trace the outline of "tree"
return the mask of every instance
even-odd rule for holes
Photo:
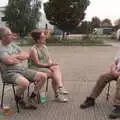
[[[105,19],[101,22],[101,26],[104,27],[111,27],[112,25],[111,20],[107,18]]]
[[[94,28],[99,28],[100,26],[101,21],[100,20],[98,17],[93,17],[91,21],[91,26],[93,31]]]
[[[91,22],[87,21],[83,21],[81,24],[80,29],[81,27],[81,33],[84,34],[89,34],[91,31]]]
[[[31,30],[35,28],[40,18],[40,14],[39,10],[41,6],[40,2],[37,0],[9,0],[8,5],[6,8],[4,13],[5,15],[2,20],[5,21],[12,30],[14,32],[19,33],[19,35],[23,37],[28,34]]]
[[[44,8],[46,15],[46,16],[50,23],[51,24],[56,26],[63,31],[63,38],[64,36],[64,32],[69,32],[76,28],[79,24],[81,21],[82,20],[83,20],[85,15],[85,11],[90,2],[88,1],[90,0],[48,0],[50,1],[44,4]]]
[[[89,21],[82,21],[80,25],[81,26],[79,26],[76,28],[70,33],[74,34],[87,34],[88,35],[91,31],[91,22]]]

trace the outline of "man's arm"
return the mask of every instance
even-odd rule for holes
[[[29,58],[29,53],[24,51],[19,52],[17,55],[16,53],[16,57],[15,55],[16,59],[20,60],[21,61],[22,61]]]
[[[19,51],[18,53],[10,55],[6,52],[4,51],[0,51],[0,61],[1,61],[6,64],[10,65],[18,63],[28,58],[29,56],[29,54],[28,53],[23,51]]]
[[[12,56],[8,55],[6,55],[0,60],[5,64],[10,65],[15,64],[21,62],[17,59],[16,59],[15,55],[10,55]]]
[[[29,52],[27,52],[23,51],[20,47],[15,44],[12,44],[12,47],[16,50],[16,54],[14,56],[15,58],[21,61],[22,61],[29,58]]]

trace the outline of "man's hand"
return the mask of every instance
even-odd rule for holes
[[[6,57],[3,62],[4,63],[9,65],[14,64],[20,63],[20,59],[19,61],[16,57],[16,55],[12,55],[7,57]]]
[[[24,60],[29,58],[29,53],[23,51],[21,52],[20,53],[16,55],[16,58],[20,60]]]
[[[13,64],[21,63],[19,62],[21,61],[17,59],[13,59]]]

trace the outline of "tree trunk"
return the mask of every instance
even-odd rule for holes
[[[66,38],[65,37],[65,32],[63,30],[62,39]]]

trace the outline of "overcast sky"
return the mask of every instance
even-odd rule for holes
[[[91,2],[91,3],[88,7],[86,11],[86,15],[85,19],[90,20],[92,20],[90,19],[94,16],[95,16],[99,17],[102,21],[104,18],[108,18],[112,20],[113,21],[117,19],[118,18],[120,18],[120,7],[119,9],[120,5],[120,0],[90,0]],[[8,0],[0,0],[0,6],[4,6],[7,5]],[[41,0],[44,1],[48,1],[46,0]]]

